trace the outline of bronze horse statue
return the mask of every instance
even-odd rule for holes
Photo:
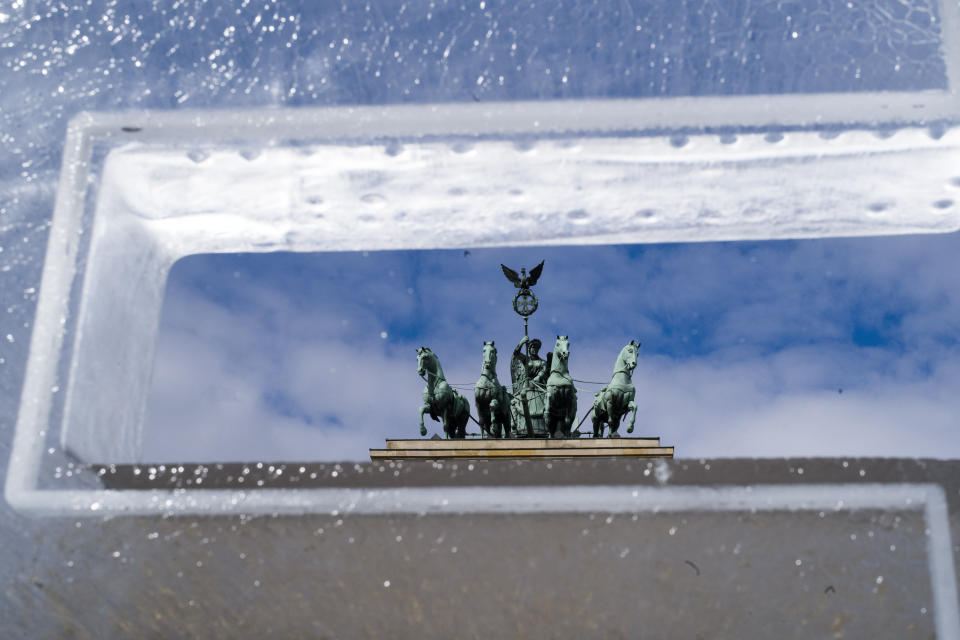
[[[632,340],[621,351],[615,364],[613,376],[609,384],[596,393],[593,404],[593,430],[595,439],[602,437],[605,425],[610,427],[610,437],[618,437],[618,428],[626,412],[632,411],[627,433],[633,433],[637,410],[635,399],[635,388],[632,382],[632,374],[637,364],[637,357],[641,342]]]
[[[564,437],[570,437],[577,407],[577,401],[576,390],[568,370],[569,348],[569,337],[558,335],[555,344],[550,366],[550,372],[546,385],[546,399],[544,409],[544,418],[548,434],[552,438],[559,437],[558,432]]]
[[[485,341],[483,347],[483,357],[481,375],[475,386],[475,404],[478,417],[477,421],[483,433],[489,437],[502,438],[508,438],[511,434],[511,416],[510,405],[511,397],[505,386],[501,385],[497,377],[496,367],[497,363],[497,350],[493,341]]]
[[[469,406],[467,400],[448,384],[444,376],[439,360],[434,352],[427,347],[418,347],[417,351],[418,357],[418,373],[427,383],[423,396],[424,403],[419,410],[420,436],[425,436],[427,432],[423,418],[424,414],[428,412],[435,421],[442,421],[444,431],[448,439],[461,439],[466,437],[466,425],[469,415]]]

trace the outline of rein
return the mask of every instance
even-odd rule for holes
[[[486,370],[482,370],[480,375],[481,379],[486,379],[495,386],[502,386],[497,377],[495,371],[492,376],[488,374]],[[478,381],[477,386],[481,383]]]
[[[421,374],[420,377],[426,382],[431,393],[436,386],[437,379],[446,382],[446,379],[434,371],[431,371],[428,367],[424,366],[425,374]],[[430,377],[434,377],[434,381],[431,389],[431,382]]]

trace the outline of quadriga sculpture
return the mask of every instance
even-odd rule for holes
[[[632,374],[637,364],[637,356],[641,343],[632,341],[625,345],[618,356],[610,383],[595,394],[593,405],[593,430],[595,439],[602,437],[605,425],[610,427],[610,437],[618,437],[618,429],[623,417],[628,411],[632,411],[627,433],[633,433],[637,410],[635,399],[635,388],[632,382]]]
[[[477,414],[477,421],[485,435],[499,438],[511,436],[511,420],[510,403],[511,397],[506,388],[499,382],[496,371],[497,359],[497,350],[493,341],[485,341],[483,347],[483,357],[481,375],[475,386],[475,403]]]
[[[550,372],[546,386],[546,398],[544,410],[544,415],[547,431],[551,438],[558,437],[558,432],[564,437],[570,437],[572,425],[574,421],[577,408],[576,390],[568,370],[569,350],[569,337],[558,335],[556,341],[551,361]]]
[[[424,404],[420,407],[419,416],[420,433],[423,437],[427,432],[423,418],[424,414],[428,412],[435,421],[441,421],[447,438],[465,439],[467,422],[469,415],[468,401],[455,390],[451,388],[445,379],[439,360],[434,352],[427,347],[419,347],[417,351],[418,357],[418,373],[427,383],[423,396]]]

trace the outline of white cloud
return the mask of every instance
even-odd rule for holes
[[[956,429],[960,403],[954,391],[960,383],[960,357],[946,363],[925,380],[910,382],[891,376],[875,376],[866,389],[816,388],[820,378],[806,370],[783,369],[789,358],[777,362],[763,359],[742,362],[736,365],[696,362],[673,363],[662,359],[646,363],[634,378],[638,391],[638,434],[659,435],[685,457],[719,457],[878,456],[960,458],[960,436]],[[771,389],[770,380],[787,377],[780,390]]]

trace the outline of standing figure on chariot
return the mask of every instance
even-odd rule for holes
[[[550,370],[550,353],[546,361],[539,357],[539,351],[542,345],[541,341],[525,336],[515,348],[511,361],[511,374],[513,386],[513,398],[514,422],[517,437],[546,437],[546,428],[543,415],[545,403],[545,386]],[[526,344],[528,353],[523,354],[523,348]]]

